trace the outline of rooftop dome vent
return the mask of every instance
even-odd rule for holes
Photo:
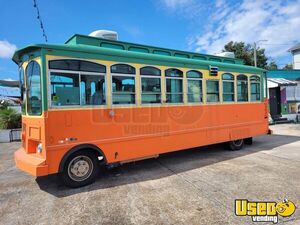
[[[235,56],[234,52],[225,52],[227,51],[216,54],[216,56],[226,57],[231,58],[235,58]]]
[[[93,32],[88,35],[92,37],[96,37],[112,40],[118,40],[118,33],[114,31],[106,30],[97,30]]]

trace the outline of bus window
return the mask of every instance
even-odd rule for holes
[[[238,75],[237,78],[237,91],[238,101],[240,102],[244,101],[248,101],[248,80],[247,76],[243,75]]]
[[[250,77],[250,83],[251,97],[251,101],[260,101],[261,97],[260,99],[260,78],[261,77],[257,76],[254,75]]]
[[[81,93],[81,105],[101,105],[105,104],[105,80],[103,75],[89,75],[83,74],[80,76],[81,80],[81,85],[80,89]]]
[[[207,101],[208,102],[219,102],[219,81],[217,80],[207,80],[206,85]]]
[[[126,74],[135,74],[136,72],[135,73],[135,68],[129,65],[125,64],[114,64],[116,65],[112,65],[111,68],[111,73]]]
[[[117,64],[112,66],[111,65],[112,81],[112,96],[113,104],[135,104],[135,68],[129,65],[123,64]]]
[[[61,59],[59,60],[53,60],[49,61],[49,69],[62,70],[81,71],[89,72],[102,73],[106,73],[106,67],[100,64],[99,64],[92,62],[80,60],[66,59]]]
[[[49,61],[50,76],[51,84],[51,106],[63,106],[86,105],[101,105],[106,104],[105,95],[105,82],[104,75],[106,72],[106,66],[92,62],[80,60],[66,59],[62,59],[58,60],[53,60]]]
[[[41,88],[41,72],[40,67],[38,63],[34,61],[31,61],[28,65],[26,69],[26,73],[27,97],[27,111],[29,115],[41,115],[42,111],[42,107]]]
[[[175,69],[168,69],[165,71],[166,81],[166,97],[167,103],[182,103],[183,101],[183,73],[181,70]]]
[[[161,72],[160,70],[154,67],[147,66],[140,69],[141,81],[141,98],[142,104],[161,103],[161,77],[160,79]]]
[[[223,94],[223,101],[226,102],[233,102],[234,100],[234,76],[231,74],[226,73],[222,75]]]
[[[194,70],[192,70],[187,72],[187,80],[188,94],[187,92],[188,98],[188,102],[202,102],[202,77],[203,77],[202,73]]]
[[[73,73],[65,73],[51,72],[50,74],[51,86],[51,105],[54,106],[65,106],[80,105],[80,99],[79,78],[79,74]]]

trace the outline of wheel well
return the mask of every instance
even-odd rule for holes
[[[68,158],[73,154],[79,151],[85,150],[83,151],[87,152],[91,152],[96,155],[94,156],[97,157],[102,156],[103,158],[102,162],[105,166],[107,163],[106,158],[102,150],[95,145],[89,144],[83,144],[76,146],[70,149],[63,157],[60,163],[59,170],[58,172],[62,172],[64,167],[64,165]]]

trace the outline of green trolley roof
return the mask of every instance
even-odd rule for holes
[[[42,50],[47,54],[54,54],[86,58],[104,59],[116,61],[141,63],[172,66],[198,68],[209,68],[209,66],[217,66],[220,70],[224,70],[234,72],[242,72],[257,73],[261,74],[265,70],[249,66],[243,65],[243,60],[234,58],[223,57],[177,50],[138,44],[114,40],[111,40],[83,35],[75,34],[63,44],[56,45],[50,44],[36,44],[25,47],[16,51],[13,57],[14,62],[19,63],[23,61],[23,56],[35,52]]]

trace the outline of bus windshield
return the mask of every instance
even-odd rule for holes
[[[28,115],[41,115],[42,109],[41,87],[41,76],[40,67],[38,63],[34,61],[31,61],[28,65],[26,69],[26,85],[27,91],[26,89],[27,97],[26,95],[27,103],[27,111]]]

